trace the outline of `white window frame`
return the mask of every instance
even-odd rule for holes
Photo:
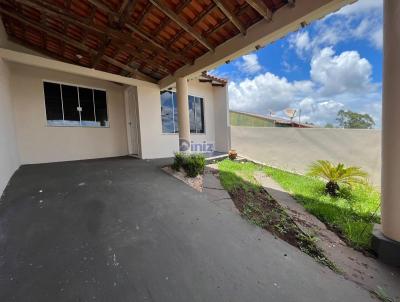
[[[206,135],[207,131],[206,120],[206,98],[203,96],[192,94],[189,91],[188,96],[189,97],[190,96],[203,99],[203,120],[204,132],[190,132],[190,135]],[[175,132],[175,116],[173,113],[173,119],[174,131],[173,133],[165,132],[163,131],[162,118],[162,112],[160,112],[161,128],[161,134],[164,135],[178,135],[179,133],[180,132]],[[161,90],[160,93],[160,97],[161,95],[161,91],[166,91],[171,92],[176,94],[176,90],[175,89],[167,90]],[[173,110],[175,109],[174,104],[172,101]],[[161,98],[160,101],[161,103]],[[188,101],[189,103],[189,98]],[[196,112],[195,115],[196,117]]]
[[[75,127],[90,128],[110,128],[110,119],[108,101],[108,94],[106,89],[102,88],[87,86],[68,82],[56,81],[52,80],[42,79],[43,98],[44,112],[47,127],[72,127],[77,128]],[[108,122],[107,126],[83,125],[82,124],[81,115],[81,111],[78,110],[79,116],[79,125],[69,124],[49,124],[49,121],[47,119],[47,110],[46,106],[45,97],[44,84],[45,82],[55,84],[60,84],[60,91],[62,110],[63,120],[65,123],[64,116],[64,107],[63,96],[61,88],[61,85],[67,85],[77,87],[78,105],[81,109],[79,88],[83,88],[90,89],[93,91],[92,95],[92,99],[94,108],[94,114],[95,122],[97,121],[95,104],[94,102],[94,90],[103,91],[106,93],[106,109]]]

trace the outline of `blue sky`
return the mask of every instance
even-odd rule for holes
[[[344,7],[339,11],[309,25],[304,28],[258,50],[217,68],[210,73],[229,78],[230,82],[229,86],[230,108],[250,112],[265,114],[272,112],[281,117],[285,108],[301,109],[301,121],[314,123],[323,126],[327,123],[336,123],[336,113],[341,109],[370,114],[376,122],[377,129],[381,126],[381,101],[382,63],[382,0],[360,0],[354,4]]]

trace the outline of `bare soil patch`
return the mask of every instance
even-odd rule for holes
[[[197,176],[193,178],[186,176],[186,174],[183,170],[177,171],[173,169],[169,166],[166,166],[162,168],[162,170],[187,184],[196,190],[200,192],[204,191],[203,190],[203,175],[197,175]]]
[[[285,241],[301,250],[315,259],[319,262],[327,266],[334,271],[338,271],[335,265],[326,257],[321,249],[315,244],[315,239],[302,231],[280,205],[263,189],[258,190],[252,189],[246,190],[240,187],[238,187],[230,191],[229,193],[236,207],[244,217],[253,223],[267,230],[277,237]]]

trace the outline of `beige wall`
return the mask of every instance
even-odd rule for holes
[[[268,164],[288,170],[295,171],[302,173],[306,172],[310,163],[316,160],[323,159],[335,162],[342,162],[348,165],[353,165],[360,166],[370,174],[371,181],[377,186],[380,186],[381,157],[381,130],[333,129],[324,129],[272,128],[232,127],[232,147],[238,150],[238,152],[251,158]]]
[[[17,143],[14,119],[10,89],[10,76],[9,67],[7,63],[0,59],[0,197],[12,174],[20,166],[17,148]]]
[[[231,143],[230,125],[229,114],[229,110],[228,87],[227,86],[223,87],[213,87],[214,97],[214,108],[215,130],[215,147],[216,151],[225,152],[229,151]]]
[[[128,154],[123,91],[123,87],[113,83],[70,74],[13,63],[11,67],[11,88],[15,117],[20,159],[22,164],[38,163],[85,159],[118,156]],[[107,90],[107,100],[110,128],[71,127],[55,127],[47,126],[45,107],[44,103],[43,80],[55,81],[103,89]]]
[[[152,87],[138,87],[138,93],[142,151],[142,158],[153,158],[170,157],[179,150],[178,139],[178,134],[166,134],[162,133],[161,113],[160,90]],[[205,134],[191,134],[191,140],[195,143],[202,143],[204,142],[216,144],[216,127],[226,124],[222,121],[227,119],[223,115],[227,115],[227,111],[223,112],[223,108],[227,108],[227,104],[219,106],[217,115],[215,114],[216,102],[227,102],[227,97],[223,95],[226,90],[222,88],[220,94],[215,94],[214,90],[218,88],[214,88],[208,83],[199,83],[197,79],[188,82],[188,89],[190,95],[198,96],[204,99]],[[229,134],[225,125],[223,131],[219,130],[218,135],[229,138]],[[221,99],[216,99],[216,95],[221,97]]]

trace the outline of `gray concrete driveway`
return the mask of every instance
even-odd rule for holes
[[[318,264],[312,259],[267,232],[248,223],[237,214],[208,201],[203,193],[199,193],[163,172],[159,168],[160,161],[150,162],[126,158],[109,159],[24,166],[15,174],[1,201],[0,210],[0,301],[58,301],[105,301],[109,302],[130,301],[242,301],[370,301],[369,293]]]

